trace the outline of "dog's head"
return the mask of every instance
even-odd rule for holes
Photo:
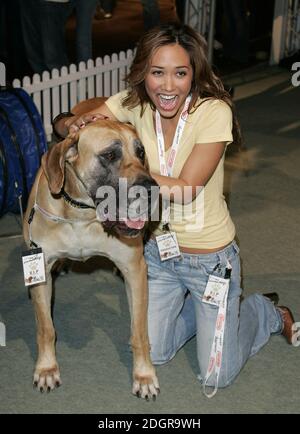
[[[48,181],[50,192],[55,195],[59,195],[65,185],[66,165],[71,165],[75,176],[75,181],[81,184],[88,195],[93,201],[96,207],[97,216],[106,231],[113,234],[135,237],[144,229],[145,223],[151,219],[157,220],[159,189],[156,183],[150,175],[144,148],[135,130],[132,126],[118,122],[107,120],[100,120],[88,125],[78,132],[69,136],[63,141],[54,145],[42,158],[42,166]]]

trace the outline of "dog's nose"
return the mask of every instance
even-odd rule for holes
[[[151,188],[155,187],[159,188],[158,184],[156,182],[153,178],[145,176],[137,178],[133,185],[136,186],[141,186],[145,188],[148,192],[151,192]]]
[[[131,203],[135,205],[139,202],[139,213],[147,215],[149,220],[158,221],[159,219],[159,200],[160,190],[159,186],[153,178],[149,176],[142,176],[137,178],[132,187],[137,187],[138,194],[136,198]],[[131,201],[129,199],[129,204]]]
[[[156,205],[158,201],[160,192],[160,188],[156,181],[151,177],[149,176],[144,176],[136,179],[135,184],[134,182],[133,187],[136,187],[141,188],[144,193],[144,194],[139,195],[141,196],[145,199],[149,198],[148,199],[148,203],[153,205],[151,206],[156,206]]]

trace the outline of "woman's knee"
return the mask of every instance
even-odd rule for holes
[[[170,349],[164,348],[163,348],[159,345],[152,345],[150,342],[150,356],[151,360],[154,365],[162,365],[168,362],[172,359],[174,355]]]

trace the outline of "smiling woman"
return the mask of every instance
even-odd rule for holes
[[[149,70],[145,78],[145,88],[148,96],[158,109],[162,118],[173,119],[173,130],[170,135],[173,137],[178,121],[179,116],[184,106],[185,100],[190,91],[193,78],[193,70],[190,62],[190,58],[186,50],[177,44],[162,47],[155,52],[152,57]],[[165,150],[171,146],[171,139],[169,143],[165,144]]]

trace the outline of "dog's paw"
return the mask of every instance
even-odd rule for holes
[[[147,401],[151,400],[155,401],[160,392],[159,383],[155,373],[152,375],[135,375],[134,381],[133,382],[132,393],[138,397],[141,398],[146,399]]]
[[[42,393],[46,391],[49,392],[60,386],[62,383],[60,378],[60,374],[59,370],[57,366],[53,367],[55,368],[44,369],[39,368],[41,369],[36,368],[33,378],[33,387],[36,388]]]

